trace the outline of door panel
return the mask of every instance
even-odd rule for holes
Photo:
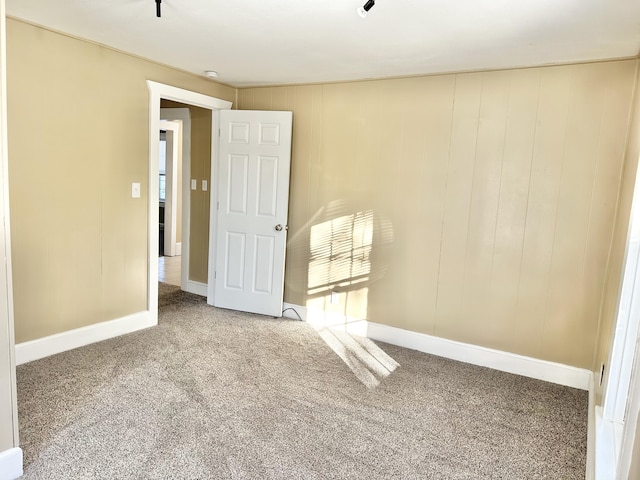
[[[278,157],[267,157],[261,156],[258,158],[259,166],[259,185],[257,213],[259,215],[274,218],[276,214],[277,196],[277,191]]]
[[[225,288],[239,290],[243,290],[244,286],[244,260],[246,256],[245,241],[246,237],[243,233],[226,232],[226,249],[225,272]]]
[[[218,198],[215,267],[215,306],[276,316],[281,316],[282,312],[290,163],[292,112],[220,111],[220,146],[218,180]]]
[[[247,210],[248,173],[248,165],[249,159],[248,155],[229,155],[229,175],[227,180],[228,202],[228,213],[247,215]]]

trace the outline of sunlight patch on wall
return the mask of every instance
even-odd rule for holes
[[[393,230],[389,222],[368,209],[349,211],[343,201],[335,201],[317,213],[308,231],[308,261],[306,297],[307,320],[318,332],[321,337],[346,364],[361,382],[369,388],[374,388],[400,365],[374,343],[366,338],[369,288],[372,282],[381,279],[387,268],[382,252],[393,243]]]
[[[329,291],[353,286],[368,280],[371,269],[370,255],[373,243],[373,211],[368,211],[345,215],[312,226],[310,233],[310,255],[308,285],[308,295],[313,296],[322,295]]]

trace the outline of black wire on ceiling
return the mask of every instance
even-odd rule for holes
[[[158,18],[161,17],[161,0],[155,0],[156,4],[156,15]]]

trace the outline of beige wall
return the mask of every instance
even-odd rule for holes
[[[235,100],[235,89],[189,74],[17,21],[8,19],[8,84],[10,179],[15,298],[16,342],[22,342],[145,310],[147,294],[147,212],[149,95],[146,83],[148,79],[229,100]],[[142,199],[131,199],[131,182],[142,183]]]
[[[197,180],[198,189],[191,192],[190,252],[189,261],[189,276],[191,280],[207,284],[208,280],[209,216],[210,206],[210,189],[202,191],[202,179],[210,183],[211,173],[211,131],[212,127],[211,110],[190,106],[191,116],[191,160],[191,178]]]
[[[598,380],[601,363],[608,365],[619,298],[632,201],[638,163],[640,155],[640,95],[638,91],[638,79],[636,75],[636,87],[631,126],[629,131],[627,148],[620,191],[618,212],[616,217],[611,252],[609,268],[607,272],[606,281],[602,305],[602,316],[595,360],[593,368]],[[604,380],[602,385],[596,384],[596,401],[601,404],[602,388],[606,383]],[[609,369],[605,368],[605,377]]]
[[[294,136],[285,300],[292,303],[318,307],[402,328],[586,368],[593,366],[601,300],[614,222],[634,80],[636,60],[614,62],[338,84],[245,89],[239,90],[239,109],[293,110]],[[328,304],[329,289],[339,292],[339,305]],[[331,248],[340,258],[329,260]],[[345,244],[355,252],[345,256]],[[349,223],[359,239],[348,233]]]

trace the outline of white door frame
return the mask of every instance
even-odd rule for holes
[[[153,81],[147,79],[147,84],[149,91],[149,148],[148,205],[148,286],[147,309],[155,326],[158,322],[158,243],[159,173],[158,165],[159,145],[157,138],[160,127],[160,100],[165,99],[212,110],[212,145],[217,137],[218,123],[217,115],[213,114],[218,110],[231,108],[232,102]],[[212,159],[217,156],[217,149],[212,147]],[[213,187],[215,182],[208,182]],[[211,190],[211,194],[213,197],[215,192]]]
[[[165,256],[176,256],[176,250],[177,222],[178,162],[180,138],[182,129],[181,122],[170,121],[161,119],[160,124],[160,129],[167,132],[166,149],[165,192],[165,214],[164,223],[165,227],[164,248],[164,252]]]

